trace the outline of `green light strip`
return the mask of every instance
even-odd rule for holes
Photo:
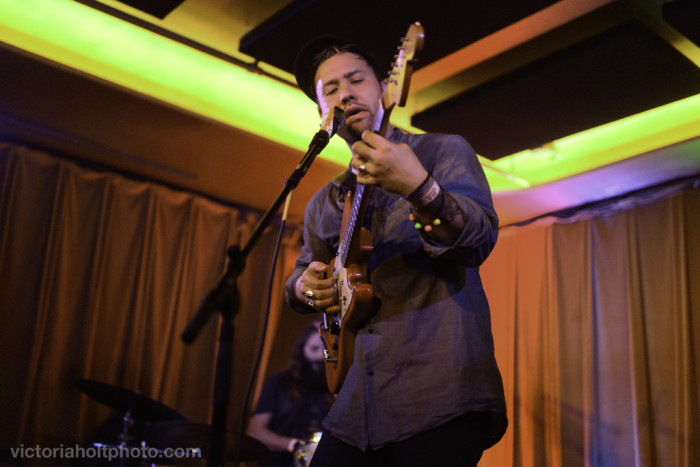
[[[69,0],[0,0],[0,40],[43,57],[183,108],[304,151],[319,127],[319,118],[316,108],[303,93],[276,81],[253,73],[73,1]],[[321,156],[344,166],[348,160],[348,149],[342,140],[334,138]]]
[[[0,0],[0,40],[24,50],[155,98],[302,151],[308,147],[309,139],[318,128],[319,120],[315,106],[298,90],[195,50],[71,0]],[[551,182],[695,137],[700,136],[700,94],[644,113],[558,140],[540,149],[520,152],[494,162],[481,158],[493,192],[516,190]],[[349,157],[348,149],[340,138],[334,138],[320,157],[345,167]]]
[[[588,171],[667,146],[694,138],[700,135],[700,94],[573,135],[560,139],[539,149],[523,151],[501,159],[492,164],[504,171],[516,174],[534,185],[539,185]]]

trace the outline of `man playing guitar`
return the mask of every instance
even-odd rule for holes
[[[371,240],[362,274],[355,274],[368,284],[371,299],[367,310],[350,330],[351,351],[346,367],[339,374],[336,401],[324,423],[323,435],[312,461],[312,466],[374,465],[429,466],[476,465],[484,450],[502,438],[507,424],[503,386],[494,355],[489,306],[477,270],[496,245],[498,222],[485,175],[471,146],[461,136],[438,134],[410,134],[388,125],[387,89],[392,86],[392,75],[406,71],[396,66],[387,80],[370,55],[358,47],[336,37],[322,37],[309,42],[298,54],[294,72],[300,87],[318,106],[321,114],[337,106],[345,112],[345,125],[338,133],[353,151],[348,170],[317,192],[307,205],[304,224],[304,245],[286,289],[288,304],[299,313],[320,312],[327,316],[337,314],[342,328],[345,303],[344,283],[338,276],[350,266],[336,264],[347,220],[347,198],[366,188],[363,201],[366,208],[356,220]],[[328,332],[342,335],[337,326],[328,326]],[[330,359],[332,369],[340,362]],[[421,34],[408,41],[423,40]]]

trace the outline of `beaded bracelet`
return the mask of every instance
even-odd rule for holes
[[[419,230],[423,230],[426,232],[432,231],[434,226],[436,227],[441,225],[441,219],[435,218],[429,223],[424,225],[420,222],[417,222],[413,212],[409,213],[409,218],[414,224],[415,229]]]

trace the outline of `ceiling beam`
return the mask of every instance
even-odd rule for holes
[[[592,0],[584,2],[577,0],[563,0],[525,18],[416,71],[413,76],[410,95],[406,107],[409,114],[417,113],[450,99],[491,80],[607,30],[634,17],[634,11],[628,3],[614,0]]]

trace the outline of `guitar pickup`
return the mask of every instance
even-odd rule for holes
[[[324,353],[325,359],[327,362],[337,362],[337,356],[335,356],[330,352],[328,350],[324,349]]]

